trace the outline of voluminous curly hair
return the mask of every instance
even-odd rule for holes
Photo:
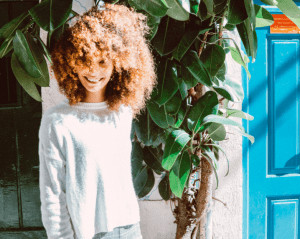
[[[105,3],[104,10],[100,10],[96,7],[92,7],[89,11],[78,17],[74,25],[67,28],[51,50],[52,68],[60,90],[68,99],[70,106],[84,100],[86,93],[85,89],[81,83],[76,72],[77,67],[85,67],[92,68],[95,57],[109,58],[112,60],[114,67],[111,78],[108,82],[105,93],[105,99],[110,110],[118,110],[121,104],[130,105],[132,109],[134,119],[145,106],[147,101],[150,97],[151,93],[157,82],[156,77],[154,58],[151,52],[149,41],[144,37],[151,31],[147,24],[147,16],[123,5]]]

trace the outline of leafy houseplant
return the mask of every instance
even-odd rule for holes
[[[257,49],[256,27],[270,26],[273,22],[272,15],[264,8],[248,0],[112,0],[107,2],[125,4],[148,16],[148,24],[152,29],[149,38],[157,64],[158,84],[154,90],[145,110],[140,116],[139,120],[133,122],[131,137],[133,142],[132,153],[134,183],[136,192],[140,198],[146,196],[154,186],[154,172],[162,176],[159,186],[159,193],[164,200],[169,200],[175,204],[173,212],[177,226],[176,238],[198,238],[197,231],[201,231],[201,238],[205,238],[205,218],[212,195],[212,182],[214,173],[218,184],[217,168],[220,151],[226,155],[219,142],[225,140],[226,132],[224,125],[235,127],[240,134],[246,137],[253,143],[254,137],[246,133],[242,125],[232,120],[232,116],[252,121],[252,116],[244,112],[228,107],[228,102],[243,102],[243,88],[226,76],[226,69],[225,54],[231,54],[232,58],[245,69],[250,80],[250,74],[247,68],[248,56],[255,60]],[[49,75],[46,58],[51,62],[49,51],[53,43],[68,25],[68,21],[77,14],[72,9],[72,0],[45,0],[0,28],[0,57],[10,57],[12,70],[18,82],[30,96],[38,101],[42,101],[35,84],[44,87],[49,87]],[[267,4],[276,6],[300,27],[300,12],[292,0],[261,0]],[[225,31],[233,31],[236,29],[244,46],[246,54],[242,52],[234,39],[226,36]],[[46,45],[40,38],[38,28],[48,32]],[[200,187],[196,187],[191,181],[196,172],[200,177]],[[99,4],[99,0],[95,0],[95,5]]]

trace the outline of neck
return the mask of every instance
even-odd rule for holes
[[[90,92],[86,91],[86,96],[83,101],[83,102],[92,103],[96,103],[105,101],[105,96],[103,91],[103,93],[101,92]]]

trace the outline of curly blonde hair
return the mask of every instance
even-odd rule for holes
[[[56,79],[58,83],[60,92],[67,96],[70,106],[84,100],[86,93],[85,89],[81,83],[76,72],[77,66],[93,68],[93,58],[101,56],[103,59],[110,58],[114,66],[113,72],[106,88],[105,95],[105,99],[110,110],[118,110],[121,104],[130,105],[133,112],[133,119],[145,106],[147,101],[150,97],[151,93],[157,82],[156,77],[154,58],[151,52],[149,41],[144,37],[151,31],[147,24],[147,16],[141,13],[136,12],[133,8],[128,8],[126,5],[105,3],[104,10],[100,10],[95,6],[81,16],[79,16],[74,25],[67,28],[51,50],[52,67]]]

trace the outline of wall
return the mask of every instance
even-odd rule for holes
[[[240,136],[228,134],[226,142],[222,142],[221,145],[225,150],[230,161],[230,172],[227,177],[223,177],[226,172],[226,160],[221,154],[219,174],[220,184],[218,189],[214,191],[214,197],[221,200],[227,204],[227,209],[220,201],[213,200],[212,213],[212,224],[213,238],[218,239],[238,239],[242,238],[242,150],[242,140]],[[161,199],[158,192],[159,175],[155,175],[156,179],[154,188],[150,194],[144,198],[139,200],[141,220],[141,230],[144,239],[175,239],[176,226],[172,212],[170,203]],[[42,87],[43,112],[48,108],[55,105],[65,97],[58,91],[58,87],[56,81],[51,73],[50,87]],[[232,79],[241,84],[241,70],[239,65],[234,62],[227,53],[228,75]],[[81,13],[88,9],[93,4],[93,0],[74,0],[73,8],[76,12]],[[241,109],[241,104],[237,103],[232,107]],[[43,31],[41,35],[44,40],[45,35]]]

